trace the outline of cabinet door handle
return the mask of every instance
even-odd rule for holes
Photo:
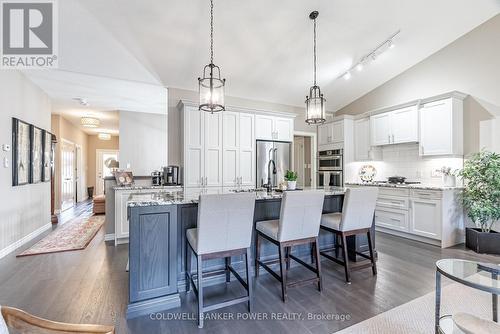
[[[388,135],[388,143],[392,142],[391,141],[390,135]]]
[[[394,134],[392,134],[392,143],[394,143]]]
[[[401,222],[400,221],[400,219],[394,218],[389,218],[393,221]]]

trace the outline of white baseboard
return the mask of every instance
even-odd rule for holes
[[[19,240],[15,242],[1,250],[0,251],[0,259],[4,257],[14,251],[18,248],[27,243],[41,234],[52,227],[52,223],[49,222],[36,230],[25,236]]]
[[[105,234],[104,239],[106,241],[114,241],[115,239],[115,234],[113,233],[109,234]]]

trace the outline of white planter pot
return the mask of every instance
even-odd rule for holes
[[[297,181],[287,181],[287,189],[290,190],[294,190],[296,189],[296,185]]]
[[[456,176],[452,175],[443,175],[443,180],[444,186],[451,187],[455,187],[456,185]]]

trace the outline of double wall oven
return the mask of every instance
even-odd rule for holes
[[[318,158],[318,180],[317,184],[321,187],[327,186],[336,187],[343,187],[343,149],[335,149],[331,150],[319,151]]]

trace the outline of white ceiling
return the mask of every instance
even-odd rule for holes
[[[328,110],[337,110],[414,65],[500,12],[500,0],[424,0],[412,1],[390,0],[257,0],[249,1],[215,0],[215,63],[221,66],[222,74],[227,80],[226,95],[301,106],[312,80],[312,24],[308,17],[309,11],[318,10],[318,60],[319,68],[318,81],[327,99]],[[209,2],[197,0],[176,1],[172,0],[75,0],[98,20],[108,35],[112,35],[116,44],[127,50],[127,59],[134,59],[144,66],[143,71],[134,70],[150,82],[157,80],[165,86],[195,90],[203,66],[208,62]],[[402,30],[396,41],[397,47],[385,53],[361,73],[357,73],[348,81],[336,78],[360,58],[398,29]],[[113,68],[123,77],[134,76],[125,68]],[[78,60],[78,54],[73,54],[69,65],[84,67]],[[72,29],[81,32],[89,27],[75,25]],[[93,49],[92,54],[102,56],[102,50]]]
[[[99,133],[108,133],[114,135],[119,135],[119,111],[102,110],[94,108],[80,106],[76,102],[74,106],[67,104],[62,105],[58,104],[54,106],[53,111],[54,114],[58,114],[89,135],[95,135]],[[100,128],[89,128],[81,126],[80,119],[83,117],[94,117],[100,119]]]

